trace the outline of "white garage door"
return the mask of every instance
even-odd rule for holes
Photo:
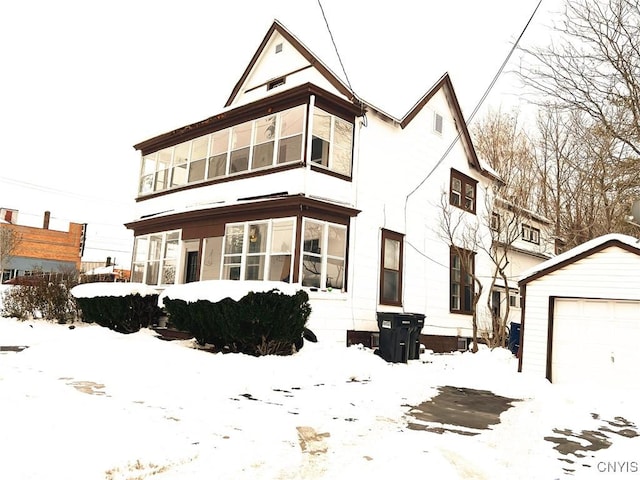
[[[573,299],[556,299],[554,304],[551,370],[552,383],[591,383],[623,386],[633,384],[638,386],[637,373],[640,363],[640,351],[637,346],[640,341],[640,301]]]

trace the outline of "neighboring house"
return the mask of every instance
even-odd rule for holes
[[[640,242],[633,237],[617,234],[610,234],[596,238],[540,264],[524,273],[519,283],[525,303],[522,314],[521,343],[519,371],[544,377],[554,383],[591,383],[595,385],[637,385],[637,369],[640,364],[640,352],[636,346],[640,335]]]
[[[6,282],[16,277],[29,276],[35,274],[58,274],[79,271],[81,263],[81,258],[85,235],[85,224],[68,223],[66,231],[50,229],[50,212],[45,211],[43,221],[42,228],[22,225],[18,223],[18,211],[2,208],[2,214],[1,227],[11,229],[19,239],[15,249],[7,255],[3,254],[2,283]]]
[[[442,198],[464,218],[472,221],[485,215],[484,191],[496,178],[477,158],[450,79],[445,73],[402,118],[396,118],[358,96],[280,23],[274,22],[221,110],[212,117],[135,144],[142,156],[136,219],[126,224],[135,234],[131,279],[162,288],[170,284],[212,279],[271,280],[300,283],[309,293],[312,310],[309,326],[321,340],[357,342],[376,346],[378,313],[418,313],[426,316],[422,339],[427,347],[442,351],[464,347],[471,334],[471,282],[454,250],[438,234]],[[486,278],[490,270],[489,257],[478,251],[469,267]]]
[[[547,218],[529,210],[519,207],[503,199],[497,199],[493,204],[493,209],[490,223],[495,244],[497,259],[505,255],[509,263],[505,266],[505,273],[508,280],[508,293],[503,279],[497,278],[491,294],[491,308],[503,318],[509,304],[509,317],[507,321],[507,327],[512,323],[520,324],[520,292],[517,282],[521,274],[555,255],[556,242],[552,234],[552,222]]]
[[[130,281],[130,270],[114,263],[112,263],[111,257],[107,257],[106,262],[85,262],[83,261],[81,266],[82,270],[79,279],[79,283],[102,282],[126,282]]]

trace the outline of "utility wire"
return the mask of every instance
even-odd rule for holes
[[[73,198],[98,202],[113,204],[114,200],[112,199],[101,198],[96,196],[86,195],[67,191],[16,179],[0,176],[0,182],[33,190],[37,190],[48,193],[52,193]],[[114,202],[120,205],[128,205],[124,202],[120,201]]]
[[[344,75],[347,83],[351,91],[355,96],[355,93],[352,87],[350,82],[345,68],[340,55],[335,41],[331,30],[326,16],[322,5],[320,0],[317,0],[326,26],[334,48],[336,54]]]
[[[471,114],[466,122],[469,125],[493,88],[518,45],[521,39],[528,28],[543,0],[539,0],[537,5],[523,29],[505,58],[503,62]],[[438,161],[425,177],[420,182],[406,197],[405,206],[405,212],[408,200],[430,177],[445,159],[460,138],[460,133],[458,133],[452,142]]]

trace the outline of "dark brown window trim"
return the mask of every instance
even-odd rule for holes
[[[135,200],[137,202],[159,197],[181,191],[218,184],[224,183],[232,181],[271,174],[303,167],[304,163],[300,161],[290,163],[262,169],[250,171],[244,173],[215,178],[195,183],[187,184],[182,186],[138,196]],[[311,163],[311,170],[318,172],[350,182],[352,181],[352,177],[338,173]]]
[[[469,260],[471,269],[471,274],[475,273],[475,254],[476,253],[452,246],[450,248],[450,257],[449,274],[450,272],[449,285],[450,289],[449,296],[449,311],[454,314],[473,315],[473,304],[470,310],[463,309],[464,287],[466,285],[463,280],[465,276],[465,260]],[[452,291],[451,287],[453,283],[452,272],[453,274],[453,257],[456,256],[460,258],[461,269],[460,290],[460,309],[453,309],[451,306]],[[475,286],[472,278],[471,283],[472,291],[475,291]]]
[[[280,76],[272,79],[268,81],[247,89],[243,93],[247,93],[261,88],[267,86],[273,82],[282,79],[286,79],[288,76],[293,75],[302,71],[312,68],[312,65],[309,65],[302,67]]]
[[[318,172],[350,182],[352,181],[352,177],[347,175],[342,174],[331,170],[325,167],[323,167],[312,162],[310,165],[312,171]]]
[[[381,241],[379,293],[379,302],[381,305],[398,306],[402,306],[403,269],[404,259],[404,235],[399,233],[384,229],[382,229]],[[386,238],[387,239],[398,241],[400,245],[398,279],[398,301],[388,300],[383,297],[384,287],[384,273],[385,243]]]
[[[316,106],[353,123],[356,116],[362,115],[362,108],[310,83],[291,88],[249,104],[238,107],[200,121],[157,136],[134,145],[134,148],[144,155],[229,127],[303,104],[308,104],[312,94],[316,96]]]
[[[135,236],[164,231],[189,228],[197,229],[202,228],[219,232],[222,224],[273,218],[294,217],[302,216],[348,226],[350,222],[350,218],[358,215],[361,211],[353,208],[326,202],[301,195],[290,195],[270,199],[206,208],[185,212],[160,215],[156,217],[144,218],[125,224],[126,227],[133,230]]]
[[[454,169],[451,169],[450,179],[449,196],[449,201],[450,205],[454,206],[472,214],[476,214],[477,198],[477,181],[466,175]],[[456,205],[451,201],[453,189],[453,178],[460,180],[461,184],[461,193],[460,205]],[[474,191],[473,208],[469,209],[465,208],[464,204],[465,196],[465,185],[472,185]]]
[[[272,174],[302,167],[304,165],[302,161],[297,161],[289,163],[261,169],[248,171],[243,173],[235,174],[206,180],[194,183],[185,184],[185,185],[138,196],[135,200],[137,202],[159,197],[165,195],[190,189],[203,187],[226,182]]]

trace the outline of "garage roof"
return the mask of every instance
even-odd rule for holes
[[[620,234],[608,234],[593,239],[575,247],[565,252],[539,264],[524,272],[520,275],[518,284],[523,285],[529,282],[574,262],[589,256],[597,252],[612,246],[617,246],[640,256],[640,239],[631,236]]]

